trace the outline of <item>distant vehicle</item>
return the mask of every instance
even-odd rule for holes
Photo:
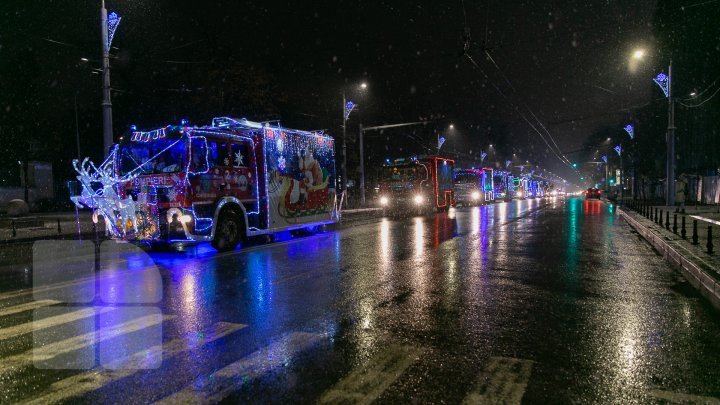
[[[438,157],[422,157],[424,158],[398,159],[382,168],[379,184],[379,202],[385,214],[413,214],[422,215],[447,210],[454,204],[453,173],[454,161]]]
[[[595,188],[588,188],[585,192],[585,198],[588,199],[594,198],[596,199],[600,199],[601,197],[601,191]]]
[[[483,184],[484,178],[482,170],[470,169],[454,169],[454,192],[456,204],[466,206],[474,206],[483,204],[485,201],[485,194],[483,190]]]

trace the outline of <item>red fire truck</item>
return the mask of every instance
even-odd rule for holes
[[[401,214],[411,213],[420,215],[427,214],[449,209],[454,204],[453,177],[454,161],[439,157],[421,157],[423,158],[398,159],[391,163],[386,164],[382,169],[379,182],[379,202],[385,213]]]
[[[97,168],[90,163],[75,164],[83,189],[83,195],[72,198],[77,204],[95,208],[95,217],[102,216],[110,236],[127,240],[153,242],[210,241],[217,250],[231,250],[248,237],[290,230],[303,230],[335,222],[337,218],[334,149],[334,139],[319,132],[308,132],[240,119],[214,118],[210,127],[168,126],[152,131],[138,131],[114,147],[106,162]]]

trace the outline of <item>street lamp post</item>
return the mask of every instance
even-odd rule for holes
[[[668,118],[667,141],[667,193],[666,200],[667,206],[671,207],[675,205],[675,135],[674,112],[674,105],[672,89],[672,59],[669,64],[668,73]]]
[[[105,5],[105,0],[101,1],[101,30],[102,52],[102,62],[103,82],[102,86],[103,94],[102,108],[103,114],[103,134],[104,154],[108,154],[113,143],[112,122],[112,107],[110,89],[109,53],[110,48],[108,26],[108,14]]]
[[[342,95],[342,112],[343,116],[342,125],[343,134],[342,151],[343,155],[342,166],[342,191],[346,193],[347,189],[347,122],[350,115],[353,110],[358,105],[347,99],[346,90],[347,89],[343,88]],[[363,82],[358,86],[363,90],[367,89],[368,85]],[[360,139],[360,143],[362,144],[362,139]]]
[[[672,88],[672,60],[669,61],[668,74],[660,73],[653,79],[663,91],[668,99],[668,125],[666,137],[667,152],[666,157],[666,205],[670,207],[675,206],[675,135],[674,112],[674,104]]]
[[[346,126],[349,115],[347,104],[346,93],[344,89],[342,95],[343,96],[342,103],[343,125],[342,124],[343,136],[342,151],[343,155],[342,166],[342,191],[344,194],[347,190],[347,155],[346,151],[347,147],[347,143],[346,141],[347,135]]]

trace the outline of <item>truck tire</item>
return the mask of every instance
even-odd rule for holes
[[[232,209],[223,209],[219,214],[214,237],[211,242],[211,244],[217,251],[233,251],[244,237],[245,231],[243,222],[239,215]]]

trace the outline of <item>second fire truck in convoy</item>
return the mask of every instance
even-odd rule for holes
[[[422,158],[398,159],[391,163],[384,165],[380,174],[378,189],[380,206],[386,214],[416,214],[421,215],[449,209],[454,203],[453,175],[454,161],[439,157],[420,157]]]

